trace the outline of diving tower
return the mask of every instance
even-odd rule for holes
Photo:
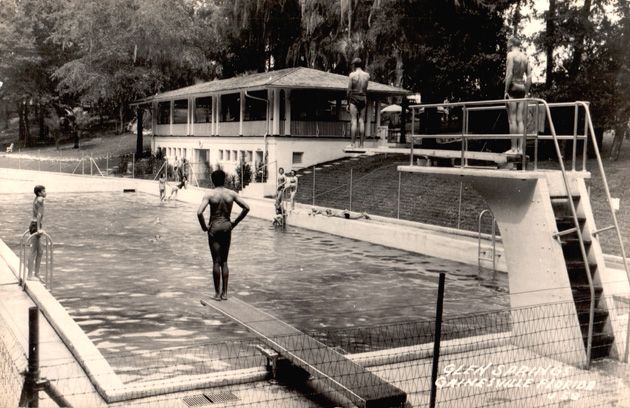
[[[461,111],[461,133],[447,135],[448,139],[457,138],[460,146],[459,150],[419,149],[415,146],[424,139],[435,139],[445,136],[438,134],[411,134],[408,148],[382,146],[374,149],[347,149],[348,153],[378,154],[407,152],[410,156],[409,164],[397,167],[402,172],[429,174],[468,182],[485,199],[495,218],[501,234],[508,271],[513,337],[517,345],[579,367],[588,367],[592,359],[607,357],[628,361],[627,347],[630,331],[617,315],[612,295],[630,292],[628,266],[599,151],[587,102],[549,103],[540,99],[527,98],[518,101],[527,103],[528,119],[525,131],[522,135],[474,133],[470,131],[470,116],[479,111],[506,110],[505,100],[416,105],[422,108],[444,107]],[[595,153],[613,223],[599,230],[595,222],[587,182],[591,176],[586,169],[587,147]],[[599,239],[602,232],[615,230],[619,241],[626,274],[622,282],[612,276],[606,267]],[[515,138],[522,138],[526,154],[508,154],[471,150],[472,141]],[[573,109],[573,134],[557,134],[552,117],[552,109]],[[556,154],[555,169],[540,169],[538,161],[539,143],[543,140],[550,141]],[[559,141],[572,141],[571,157],[563,157]],[[422,166],[416,159],[420,156],[438,159]],[[580,143],[582,158],[576,151]],[[531,310],[538,310],[536,317]],[[435,162],[442,166],[430,166]]]

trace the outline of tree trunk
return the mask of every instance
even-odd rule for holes
[[[395,83],[397,87],[402,87],[403,83],[404,68],[404,64],[402,56],[402,54],[398,48],[395,48],[395,57],[396,61],[395,72],[396,77],[395,79]]]
[[[7,130],[9,129],[9,119],[10,121],[9,114],[9,109],[8,107],[9,105],[7,101],[5,101],[3,102],[4,112],[5,122],[4,129]]]
[[[38,103],[38,108],[37,112],[39,127],[39,140],[42,141],[44,140],[47,134],[47,131],[44,120],[45,115],[45,111],[44,107],[42,103]]]
[[[619,158],[622,144],[627,132],[627,126],[624,124],[618,124],[615,127],[615,135],[611,146],[610,157],[612,160],[616,160]]]
[[[550,0],[549,4],[549,8],[546,20],[546,39],[545,43],[546,49],[546,77],[545,84],[547,89],[551,88],[553,81],[553,54],[554,48],[555,26],[556,0]]]
[[[19,144],[21,147],[25,147],[26,145],[25,131],[23,110],[23,102],[21,101],[17,103],[18,123],[19,123],[18,132],[18,138]]]
[[[583,7],[580,13],[580,18],[578,34],[576,36],[572,61],[569,70],[570,77],[574,79],[577,74],[582,60],[582,56],[584,52],[584,43],[589,22],[589,18],[592,0],[585,0]]]
[[[28,103],[24,103],[24,114],[25,134],[25,138],[26,144],[30,144],[31,136],[29,120],[29,107]]]
[[[136,112],[137,120],[137,138],[136,153],[136,157],[142,157],[143,151],[143,109],[139,105]]]
[[[121,104],[119,108],[119,113],[120,127],[119,132],[121,135],[124,131],[124,114],[123,105]]]
[[[521,7],[521,0],[518,0],[516,4],[514,13],[512,21],[513,27],[513,34],[515,37],[518,33],[518,27],[520,23],[521,19],[521,11],[520,13]]]

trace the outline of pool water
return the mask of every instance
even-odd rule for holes
[[[160,203],[154,195],[119,193],[50,194],[46,201],[44,227],[55,242],[54,294],[107,358],[130,353],[142,354],[194,344],[216,342],[243,338],[247,334],[242,327],[219,314],[201,306],[198,299],[214,294],[207,238],[198,225],[195,206],[179,202]],[[230,255],[230,295],[235,296],[305,331],[314,331],[388,324],[392,322],[429,319],[434,315],[439,271],[447,272],[444,316],[505,309],[509,303],[505,292],[481,286],[475,267],[303,229],[289,227],[286,231],[274,230],[269,221],[248,217],[234,230]],[[21,234],[26,230],[30,217],[32,195],[0,195],[0,237],[17,253]]]

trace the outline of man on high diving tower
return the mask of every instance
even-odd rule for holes
[[[509,39],[508,45],[511,49],[507,56],[505,84],[505,88],[504,95],[505,99],[519,99],[527,97],[531,84],[531,66],[526,55],[522,51],[520,47],[521,44],[519,38],[513,37]],[[507,103],[509,128],[510,134],[515,135],[523,135],[525,131],[526,102],[514,102],[512,103]],[[518,154],[523,153],[523,146],[521,146],[522,137],[511,137],[511,149],[505,153]]]
[[[362,69],[363,64],[360,58],[354,58],[352,61],[353,72],[349,73],[349,80],[347,94],[349,110],[351,115],[351,148],[355,147],[357,132],[359,132],[359,147],[363,147],[365,138],[365,117],[367,101],[367,91],[370,75]]]
[[[249,213],[249,207],[235,191],[225,188],[225,173],[221,170],[216,170],[210,175],[215,188],[204,195],[197,214],[202,230],[208,233],[208,242],[213,264],[213,277],[215,292],[214,300],[227,300],[227,293],[229,273],[229,269],[227,264],[231,240],[231,230]],[[243,209],[233,223],[230,219],[232,208],[234,202]],[[208,205],[210,205],[210,214],[209,225],[206,225],[203,213]]]

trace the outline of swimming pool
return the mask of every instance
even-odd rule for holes
[[[235,323],[200,306],[199,299],[213,294],[210,257],[206,236],[198,225],[195,206],[179,202],[160,203],[154,195],[122,193],[50,194],[46,201],[46,216],[44,226],[55,242],[55,295],[108,359],[124,353],[145,353],[195,344],[243,338],[245,331]],[[504,309],[508,306],[507,294],[479,285],[476,267],[415,254],[307,230],[289,227],[285,232],[274,230],[268,221],[248,217],[235,229],[230,257],[230,293],[303,330],[312,332],[334,328],[380,325],[400,321],[428,319],[434,315],[438,272],[448,271],[444,312],[445,316]],[[28,225],[32,195],[0,195],[0,237],[17,253],[20,237]]]

